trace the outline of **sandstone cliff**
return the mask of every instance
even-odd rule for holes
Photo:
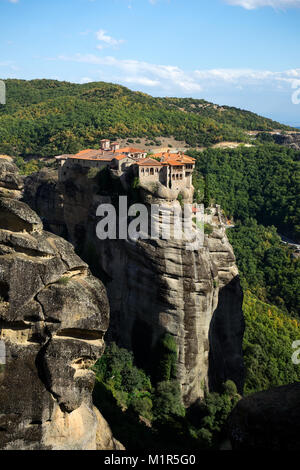
[[[113,438],[108,425],[98,411],[93,408],[91,395],[94,382],[94,374],[89,369],[102,354],[104,347],[104,337],[109,321],[109,305],[105,289],[102,283],[91,275],[87,265],[75,254],[71,244],[55,235],[44,231],[40,218],[25,204],[15,198],[21,195],[22,182],[18,175],[17,169],[10,161],[0,159],[0,339],[5,348],[6,363],[1,367],[0,382],[0,449],[115,449],[123,447]]]
[[[45,175],[34,175],[25,183],[25,194],[29,203],[36,209],[43,206],[43,215],[53,227],[63,227],[69,239],[97,274],[106,284],[111,310],[110,338],[115,340],[121,345],[133,350],[139,365],[150,368],[153,362],[156,345],[163,334],[167,332],[174,336],[178,349],[177,377],[181,385],[184,402],[187,406],[203,396],[204,386],[217,391],[226,379],[233,379],[241,392],[243,387],[242,341],[244,326],[242,310],[242,294],[233,251],[226,236],[225,230],[217,216],[212,217],[213,233],[205,238],[204,247],[187,252],[185,242],[176,240],[139,241],[111,240],[101,241],[96,238],[95,228],[97,223],[96,208],[102,202],[115,201],[118,194],[113,185],[105,191],[82,169],[74,166],[56,186],[49,196],[51,200],[46,204],[41,202],[40,194],[44,193]],[[153,194],[144,189],[139,196],[146,204],[161,201],[159,191]],[[54,206],[58,196],[63,203],[63,216],[61,220],[61,206],[56,210],[47,210],[47,204]],[[174,204],[174,202],[163,200],[164,204]]]

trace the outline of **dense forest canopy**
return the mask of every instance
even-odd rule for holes
[[[243,221],[249,218],[254,218],[264,225],[273,225],[284,234],[299,239],[300,235],[300,152],[289,148],[273,144],[265,144],[249,148],[243,147],[236,149],[208,149],[204,152],[189,152],[189,154],[197,159],[196,170],[194,177],[194,184],[197,190],[201,191],[206,186],[212,199],[223,207],[227,214]]]
[[[227,231],[228,237],[233,246],[244,290],[249,290],[257,296],[260,300],[274,304],[283,312],[296,318],[300,319],[300,258],[294,256],[294,250],[282,244],[275,227],[266,227],[257,223],[255,219],[248,219],[244,223],[238,222],[235,228]]]
[[[187,145],[193,147],[206,146],[226,140],[233,140],[241,142],[249,141],[249,135],[244,131],[255,130],[290,129],[285,126],[247,111],[225,106],[218,106],[203,100],[172,98],[155,98],[139,92],[134,92],[122,86],[101,82],[88,83],[82,85],[52,80],[35,80],[29,81],[9,79],[5,81],[7,90],[7,104],[0,107],[0,153],[22,156],[39,156],[46,157],[64,153],[73,153],[85,147],[93,146],[102,138],[138,138],[173,137],[178,140],[186,141]]]
[[[300,240],[300,152],[289,148],[273,144],[260,144],[250,148],[242,147],[235,149],[208,149],[203,152],[192,151],[188,153],[196,158],[196,171],[194,175],[195,196],[198,201],[204,201],[207,206],[214,201],[221,205],[227,215],[234,218],[236,228],[226,231],[233,246],[244,289],[248,289],[262,301],[274,304],[284,312],[299,318],[300,308],[300,258],[294,255],[294,250],[283,245],[279,234],[288,235],[296,240]]]

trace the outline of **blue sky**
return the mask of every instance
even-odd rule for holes
[[[300,0],[0,0],[0,78],[51,78],[81,83],[100,80],[123,84],[134,90],[142,91],[155,96],[189,96],[248,109],[283,122],[300,126],[300,97],[300,65],[299,61],[300,27]]]

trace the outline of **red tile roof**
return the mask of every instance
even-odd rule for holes
[[[75,159],[83,161],[90,161],[107,162],[111,162],[113,158],[111,157],[104,157],[100,158],[87,156],[78,156],[74,155],[70,157],[67,159],[71,159],[71,160]]]
[[[123,154],[117,154],[119,155],[115,155],[114,154],[113,159],[115,159],[119,161],[125,158],[127,158],[127,155]]]
[[[155,157],[160,158],[163,163],[168,163],[171,165],[175,165],[176,161],[178,165],[181,164],[193,164],[195,163],[195,159],[186,155],[179,153],[163,152],[152,155]]]
[[[82,155],[89,152],[96,152],[96,150],[92,149],[85,149],[81,151],[76,154],[77,155]]]
[[[131,153],[147,153],[147,151],[146,150],[130,147],[127,147],[119,149],[120,152]]]
[[[149,158],[147,159],[145,159],[138,162],[137,165],[142,166],[162,166],[162,163],[156,160]]]
[[[177,160],[171,160],[171,159],[166,162],[167,161],[161,161],[162,165],[167,166],[184,166],[185,164],[186,163],[175,161]]]

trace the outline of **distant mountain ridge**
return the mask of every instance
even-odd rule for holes
[[[270,131],[276,129],[291,130],[294,129],[250,112],[227,106],[219,106],[200,99],[184,98],[155,98],[140,92],[134,92],[122,86],[103,82],[94,82],[83,85],[52,80],[34,80],[30,81],[10,79],[6,81],[7,95],[7,104],[0,107],[0,152],[9,154],[25,156],[52,156],[62,153],[73,153],[83,148],[92,146],[103,137],[130,139],[148,138],[150,142],[161,137],[173,137],[179,141],[185,141],[189,147],[209,146],[216,143],[228,140],[243,142],[250,141],[246,131],[257,130]]]

